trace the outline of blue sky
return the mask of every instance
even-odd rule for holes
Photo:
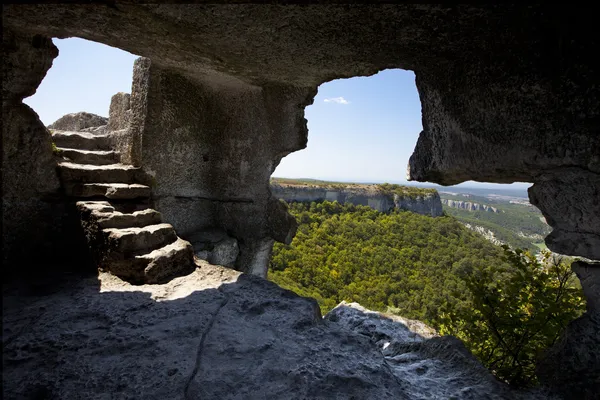
[[[307,178],[342,181],[403,183],[406,179],[406,166],[422,128],[420,103],[413,72],[404,70],[387,70],[370,77],[359,77],[332,81],[321,85],[313,105],[306,108],[309,132],[308,145],[306,149],[293,153],[284,158],[273,175],[278,177]],[[81,39],[53,39],[60,52],[35,95],[25,100],[39,115],[44,124],[48,125],[67,113],[86,111],[107,117],[111,96],[118,92],[130,92],[133,62],[138,57],[124,51]],[[459,186],[481,187],[485,185],[472,182],[468,182]],[[493,185],[493,187],[505,187],[508,185]],[[516,184],[526,188],[528,184]]]

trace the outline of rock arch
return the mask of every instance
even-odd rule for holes
[[[35,114],[20,101],[35,91],[57,53],[49,38],[76,36],[114,46],[151,59],[138,64],[138,82],[148,88],[146,97],[132,103],[133,124],[139,129],[138,161],[155,174],[158,199],[173,224],[210,224],[224,227],[241,241],[238,269],[263,275],[272,240],[286,241],[292,238],[295,224],[271,197],[268,186],[269,176],[283,156],[306,146],[307,131],[303,113],[321,83],[337,78],[373,74],[385,68],[413,69],[422,104],[423,129],[409,164],[410,179],[447,185],[469,180],[505,183],[517,181],[533,182],[530,201],[539,207],[554,230],[546,240],[550,250],[600,261],[600,68],[596,55],[598,44],[593,13],[581,8],[564,8],[556,6],[326,5],[297,6],[263,5],[138,5],[128,2],[77,5],[3,5],[3,156],[2,175],[4,269],[13,255],[52,236],[55,216],[43,199],[58,188],[44,127]],[[17,155],[25,150],[33,155],[25,161]]]

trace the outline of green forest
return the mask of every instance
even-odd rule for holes
[[[365,206],[343,205],[336,202],[309,203],[291,203],[288,209],[299,221],[298,233],[290,245],[275,244],[271,260],[269,278],[281,286],[317,300],[324,314],[343,300],[357,302],[370,309],[395,313],[404,317],[423,321],[444,334],[452,334],[462,339],[472,352],[500,378],[516,386],[527,386],[535,383],[534,365],[537,354],[552,343],[565,325],[585,310],[580,289],[570,270],[568,260],[553,259],[548,252],[546,261],[539,261],[528,252],[495,246],[477,234],[468,230],[451,216],[433,218],[405,211],[379,212]]]

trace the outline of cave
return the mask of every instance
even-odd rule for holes
[[[528,195],[554,229],[546,239],[547,248],[561,254],[584,257],[576,268],[588,300],[588,313],[572,323],[540,369],[547,385],[568,399],[597,394],[600,365],[598,286],[600,251],[600,96],[594,12],[590,9],[535,5],[375,5],[141,5],[125,2],[69,5],[3,5],[3,38],[2,229],[3,277],[36,275],[40,252],[59,260],[71,256],[72,227],[61,199],[49,135],[34,111],[21,101],[35,92],[58,53],[50,38],[80,37],[142,55],[134,67],[127,158],[132,165],[142,167],[151,178],[157,207],[182,236],[207,226],[217,226],[238,240],[240,249],[236,270],[264,277],[273,241],[289,242],[295,233],[295,221],[271,195],[268,180],[283,156],[306,147],[308,131],[303,108],[311,104],[320,84],[334,79],[371,75],[392,67],[413,71],[422,106],[423,129],[409,162],[409,179],[451,185],[469,180],[500,183],[533,182]],[[42,382],[36,393],[57,390],[58,382]],[[263,315],[257,308],[239,306],[252,315]],[[256,282],[250,276],[240,287]],[[189,380],[184,393],[192,393]]]

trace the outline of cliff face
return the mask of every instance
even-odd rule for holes
[[[340,203],[350,203],[356,205],[368,206],[380,212],[388,212],[395,208],[409,211],[424,215],[435,217],[443,215],[442,205],[439,194],[435,191],[418,194],[403,195],[379,190],[379,185],[352,185],[344,186],[340,185],[332,186],[296,185],[272,183],[271,188],[272,195],[276,198],[282,199],[288,202],[303,202],[336,201]]]
[[[472,211],[480,211],[480,210],[489,212],[500,213],[500,211],[495,207],[478,203],[468,202],[457,200],[445,199],[441,199],[441,203],[450,207]]]

